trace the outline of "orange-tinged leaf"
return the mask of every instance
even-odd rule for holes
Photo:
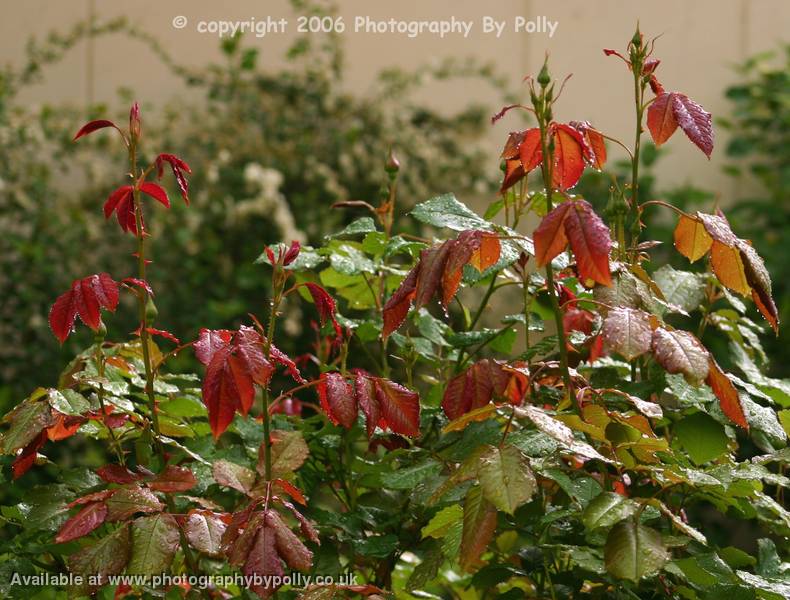
[[[473,251],[468,263],[480,272],[482,272],[497,263],[500,257],[501,251],[501,245],[499,239],[495,234],[481,232],[479,246]]]
[[[419,395],[399,384],[384,378],[375,378],[375,390],[382,417],[391,431],[407,436],[418,436],[420,432],[419,428],[420,420],[420,410]]]
[[[384,305],[382,315],[383,319],[382,338],[386,340],[389,335],[398,329],[405,319],[410,309],[416,293],[416,287],[420,269],[420,263],[418,263],[409,273],[389,299]]]
[[[304,506],[307,505],[306,499],[301,490],[291,483],[286,480],[277,478],[272,482],[281,489],[290,497],[295,501]]]
[[[743,262],[740,253],[736,247],[732,246],[728,246],[714,239],[711,249],[711,263],[714,273],[722,284],[726,287],[744,296],[750,295],[751,289],[747,280]]]
[[[462,280],[463,272],[463,264],[450,268],[448,264],[448,267],[444,272],[442,276],[441,285],[442,294],[441,295],[441,304],[445,310],[449,307],[450,303],[455,296]]]
[[[583,200],[575,200],[570,207],[565,222],[565,230],[572,250],[575,255],[580,278],[586,286],[591,280],[605,286],[611,286],[611,276],[609,264],[609,253],[612,245],[609,229],[595,212],[590,204]]]
[[[537,127],[526,131],[524,137],[519,146],[519,158],[524,172],[527,173],[541,164],[543,158],[541,146],[540,131]]]
[[[590,128],[585,131],[585,137],[592,151],[591,164],[598,169],[602,169],[607,160],[607,153],[603,135],[595,129]]]
[[[519,153],[520,147],[529,130],[522,130],[524,131],[510,132],[503,150],[500,156],[500,158],[507,160],[515,159],[519,157]]]
[[[581,134],[584,143],[583,148],[583,155],[585,160],[596,169],[600,169],[605,165],[607,158],[606,148],[603,135],[591,126],[589,122],[585,121],[579,122],[573,121],[568,124]]]
[[[772,286],[770,276],[761,257],[751,245],[743,240],[738,240],[738,247],[743,264],[747,281],[752,288],[752,297],[757,307],[769,323],[774,331],[778,335],[778,311],[772,297]]]
[[[468,264],[482,272],[498,262],[501,251],[500,241],[495,234],[478,230],[467,230],[460,233],[456,239],[452,239],[423,250],[417,263],[383,307],[383,326],[382,335],[385,339],[403,323],[413,303],[418,308],[427,305],[434,296],[438,296],[441,303],[445,310],[457,292],[461,282],[464,266]]]
[[[473,422],[483,421],[487,420],[496,414],[497,408],[494,404],[489,403],[481,407],[470,411],[451,421],[442,428],[442,433],[448,433],[454,431],[460,431],[464,429]]]
[[[59,441],[70,437],[76,433],[85,420],[84,418],[64,415],[59,413],[55,416],[56,420],[55,424],[47,429],[47,436],[50,441]]]
[[[733,384],[711,356],[709,363],[709,370],[706,382],[711,388],[718,399],[723,413],[732,421],[741,427],[748,430],[749,426],[738,393]]]
[[[492,539],[496,528],[497,512],[493,505],[484,498],[480,486],[474,486],[468,491],[464,502],[464,511],[462,535],[460,550],[460,565],[466,571],[473,571],[483,564],[481,556],[488,546]]]
[[[419,308],[428,304],[438,289],[441,282],[450,253],[453,247],[452,243],[446,243],[426,249],[421,252],[420,259],[420,266],[415,297],[415,306]]]
[[[456,294],[462,278],[463,268],[466,264],[470,264],[482,271],[498,261],[500,251],[498,238],[492,234],[477,230],[468,230],[460,233],[456,240],[447,240],[444,244],[447,253],[443,269],[441,283],[442,292],[441,297],[441,304],[446,310],[452,299]]]
[[[673,94],[664,92],[658,95],[647,110],[647,125],[656,146],[660,146],[670,138],[676,130],[678,125],[673,106]]]
[[[516,158],[510,160],[506,160],[505,167],[505,175],[499,191],[504,192],[514,185],[525,176],[525,172],[522,166],[520,159]]]
[[[554,124],[554,164],[552,170],[553,183],[559,190],[566,190],[574,186],[578,181],[584,169],[583,147],[584,143],[578,131],[568,125],[560,124]]]
[[[694,262],[703,256],[710,250],[713,240],[706,230],[701,220],[696,219],[682,214],[674,231],[674,245],[678,251],[692,262]]]
[[[566,248],[568,240],[565,230],[565,222],[571,202],[563,202],[551,210],[543,219],[533,235],[536,262],[538,267],[542,267],[550,262]]]
[[[770,296],[766,297],[761,296],[757,289],[752,289],[752,296],[756,306],[761,313],[766,319],[773,330],[778,336],[779,326],[779,322],[777,309],[773,300]]]

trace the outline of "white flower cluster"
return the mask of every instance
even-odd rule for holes
[[[283,175],[278,170],[263,167],[257,163],[251,162],[244,167],[244,178],[250,188],[256,191],[256,195],[251,198],[240,201],[233,205],[233,218],[240,219],[253,215],[267,216],[278,228],[281,235],[281,239],[289,242],[295,240],[303,243],[307,241],[304,232],[297,228],[289,205],[285,197],[280,190],[283,180]]]

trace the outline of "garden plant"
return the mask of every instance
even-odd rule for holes
[[[408,217],[434,229],[436,238],[403,231],[398,199],[401,165],[393,152],[382,162],[383,200],[352,199],[329,206],[357,217],[317,246],[287,240],[267,246],[256,263],[266,291],[237,329],[202,329],[197,339],[181,342],[155,304],[169,289],[152,289],[147,274],[157,267],[149,226],[172,201],[158,181],[171,172],[184,204],[190,205],[189,158],[163,153],[144,163],[145,126],[135,103],[126,129],[107,119],[88,122],[74,137],[110,135],[128,154],[102,212],[128,236],[133,268],[124,273],[81,273],[52,305],[48,324],[61,344],[82,324],[92,330],[95,341],[64,368],[57,387],[36,389],[5,416],[0,446],[15,481],[41,468],[54,472],[60,483],[32,488],[19,505],[2,507],[1,518],[16,534],[3,544],[0,589],[5,597],[305,598],[769,598],[790,597],[787,557],[790,514],[784,506],[787,461],[789,386],[760,372],[760,336],[778,333],[779,319],[764,261],[719,210],[690,213],[640,194],[640,155],[648,133],[658,147],[680,131],[709,158],[714,149],[712,116],[685,94],[665,89],[652,41],[637,30],[624,52],[605,50],[614,62],[612,74],[633,79],[634,138],[620,142],[584,120],[558,119],[573,82],[555,80],[546,61],[536,77],[527,79],[530,103],[505,106],[492,120],[497,127],[524,111],[535,124],[505,136],[501,192],[482,217],[447,192],[414,206]],[[602,169],[610,152],[625,152],[631,164],[630,180],[612,185],[604,216],[573,191],[585,169]],[[695,272],[650,264],[655,242],[643,238],[643,214],[661,210],[675,218],[674,247],[690,263],[702,261],[707,269]],[[314,314],[313,343],[290,356],[282,351],[281,309],[287,298]],[[53,464],[44,453],[77,437],[103,447],[111,459],[105,464]],[[709,326],[729,332],[732,372],[726,372],[700,341]],[[172,371],[168,366],[182,353],[192,353],[204,367],[198,375]],[[114,325],[115,312],[133,311],[136,327],[127,340]],[[686,331],[691,312],[700,317],[695,331]],[[41,587],[59,576],[68,581]]]
[[[262,245],[283,239],[314,243],[345,225],[353,215],[325,209],[335,201],[377,197],[382,191],[379,154],[392,145],[405,165],[399,181],[399,204],[404,210],[438,190],[489,195],[496,190],[497,177],[482,141],[489,131],[488,116],[509,97],[495,67],[457,56],[409,70],[383,69],[366,91],[348,90],[343,38],[337,36],[296,38],[283,57],[263,52],[247,38],[226,38],[221,42],[219,59],[206,65],[182,65],[183,56],[169,54],[157,39],[124,18],[80,22],[69,28],[31,39],[20,64],[0,67],[0,249],[0,335],[8,342],[0,347],[0,414],[37,385],[54,385],[57,373],[47,366],[65,361],[92,340],[87,331],[79,330],[62,347],[52,346],[46,315],[50,303],[78,272],[124,272],[127,257],[115,249],[123,243],[124,232],[107,228],[94,202],[116,188],[118,164],[125,161],[125,148],[109,136],[91,136],[72,144],[75,123],[96,119],[124,121],[133,95],[129,89],[119,88],[117,103],[90,102],[85,108],[54,98],[41,105],[26,103],[23,97],[71,60],[84,44],[112,41],[156,58],[149,76],[176,80],[185,91],[159,105],[149,101],[140,102],[146,117],[146,153],[160,147],[186,157],[193,170],[191,208],[177,205],[152,220],[148,250],[158,258],[151,285],[167,278],[180,280],[158,303],[172,331],[185,338],[195,338],[200,327],[233,328],[267,289],[254,262]],[[485,92],[485,103],[466,102],[451,114],[425,100],[460,80]],[[288,302],[282,309],[283,350],[291,351],[310,342],[298,302]],[[194,371],[198,366],[191,353],[181,353],[170,365],[177,371]],[[292,1],[294,11],[324,14],[327,3]],[[128,311],[119,312],[115,326],[133,327]],[[273,66],[273,60],[282,58],[283,66]],[[82,252],[83,242],[94,251]],[[416,222],[403,218],[404,227]]]

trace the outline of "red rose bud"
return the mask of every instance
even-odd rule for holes
[[[293,262],[298,256],[300,252],[301,247],[299,241],[292,241],[290,248],[286,251],[283,260],[283,265],[287,266]]]
[[[656,69],[660,63],[660,60],[656,59],[652,59],[645,62],[643,66],[642,73],[644,75],[648,75],[653,73]]]
[[[385,166],[385,170],[390,174],[394,174],[398,172],[400,168],[400,163],[393,151],[390,147],[388,158]]]
[[[141,128],[140,111],[138,103],[134,102],[131,108],[130,112],[129,123],[129,127],[130,135],[134,138],[139,138],[141,134]]]

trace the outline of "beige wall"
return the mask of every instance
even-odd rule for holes
[[[662,34],[656,56],[662,59],[659,75],[667,88],[685,92],[715,115],[725,115],[728,107],[721,90],[735,78],[730,67],[752,53],[770,48],[787,37],[790,6],[789,0],[667,0],[656,2],[624,0],[495,0],[487,2],[460,0],[453,2],[339,0],[340,13],[348,25],[356,14],[375,18],[418,19],[458,18],[475,20],[475,28],[469,39],[453,36],[440,40],[428,34],[411,40],[397,35],[344,33],[349,71],[345,85],[356,91],[368,90],[379,68],[395,65],[409,67],[446,56],[472,56],[496,62],[516,86],[524,74],[535,73],[548,49],[554,74],[574,73],[555,112],[560,120],[587,119],[607,133],[630,141],[632,133],[631,81],[620,62],[601,53],[602,47],[624,49],[638,18],[646,35]],[[42,37],[52,29],[63,29],[94,11],[98,18],[123,15],[161,40],[165,48],[186,65],[200,65],[219,58],[217,36],[197,33],[194,25],[201,20],[260,20],[268,15],[289,18],[292,32],[296,23],[286,1],[238,0],[220,3],[213,0],[27,0],[6,4],[0,28],[0,48],[4,62],[17,62],[22,58],[24,42],[32,35]],[[92,53],[80,46],[63,62],[47,71],[46,81],[26,91],[24,98],[28,102],[113,100],[120,84],[134,89],[141,100],[156,103],[185,91],[144,47],[127,39],[115,37],[97,39]],[[668,182],[691,181],[718,191],[724,203],[733,192],[721,169],[725,137],[720,133],[711,163],[682,138],[670,141],[671,155],[661,163],[660,172]],[[509,27],[500,39],[481,33],[480,20],[485,14],[511,22],[515,16],[545,16],[559,23],[553,39],[544,34],[515,34]],[[456,109],[469,100],[492,100],[492,91],[457,83],[430,90],[424,98]],[[283,49],[287,47],[293,33],[248,40],[259,45],[264,64],[281,66]],[[499,147],[509,125],[501,122],[491,135],[492,149]],[[171,24],[176,15],[186,16],[189,22],[185,29],[177,30]]]

